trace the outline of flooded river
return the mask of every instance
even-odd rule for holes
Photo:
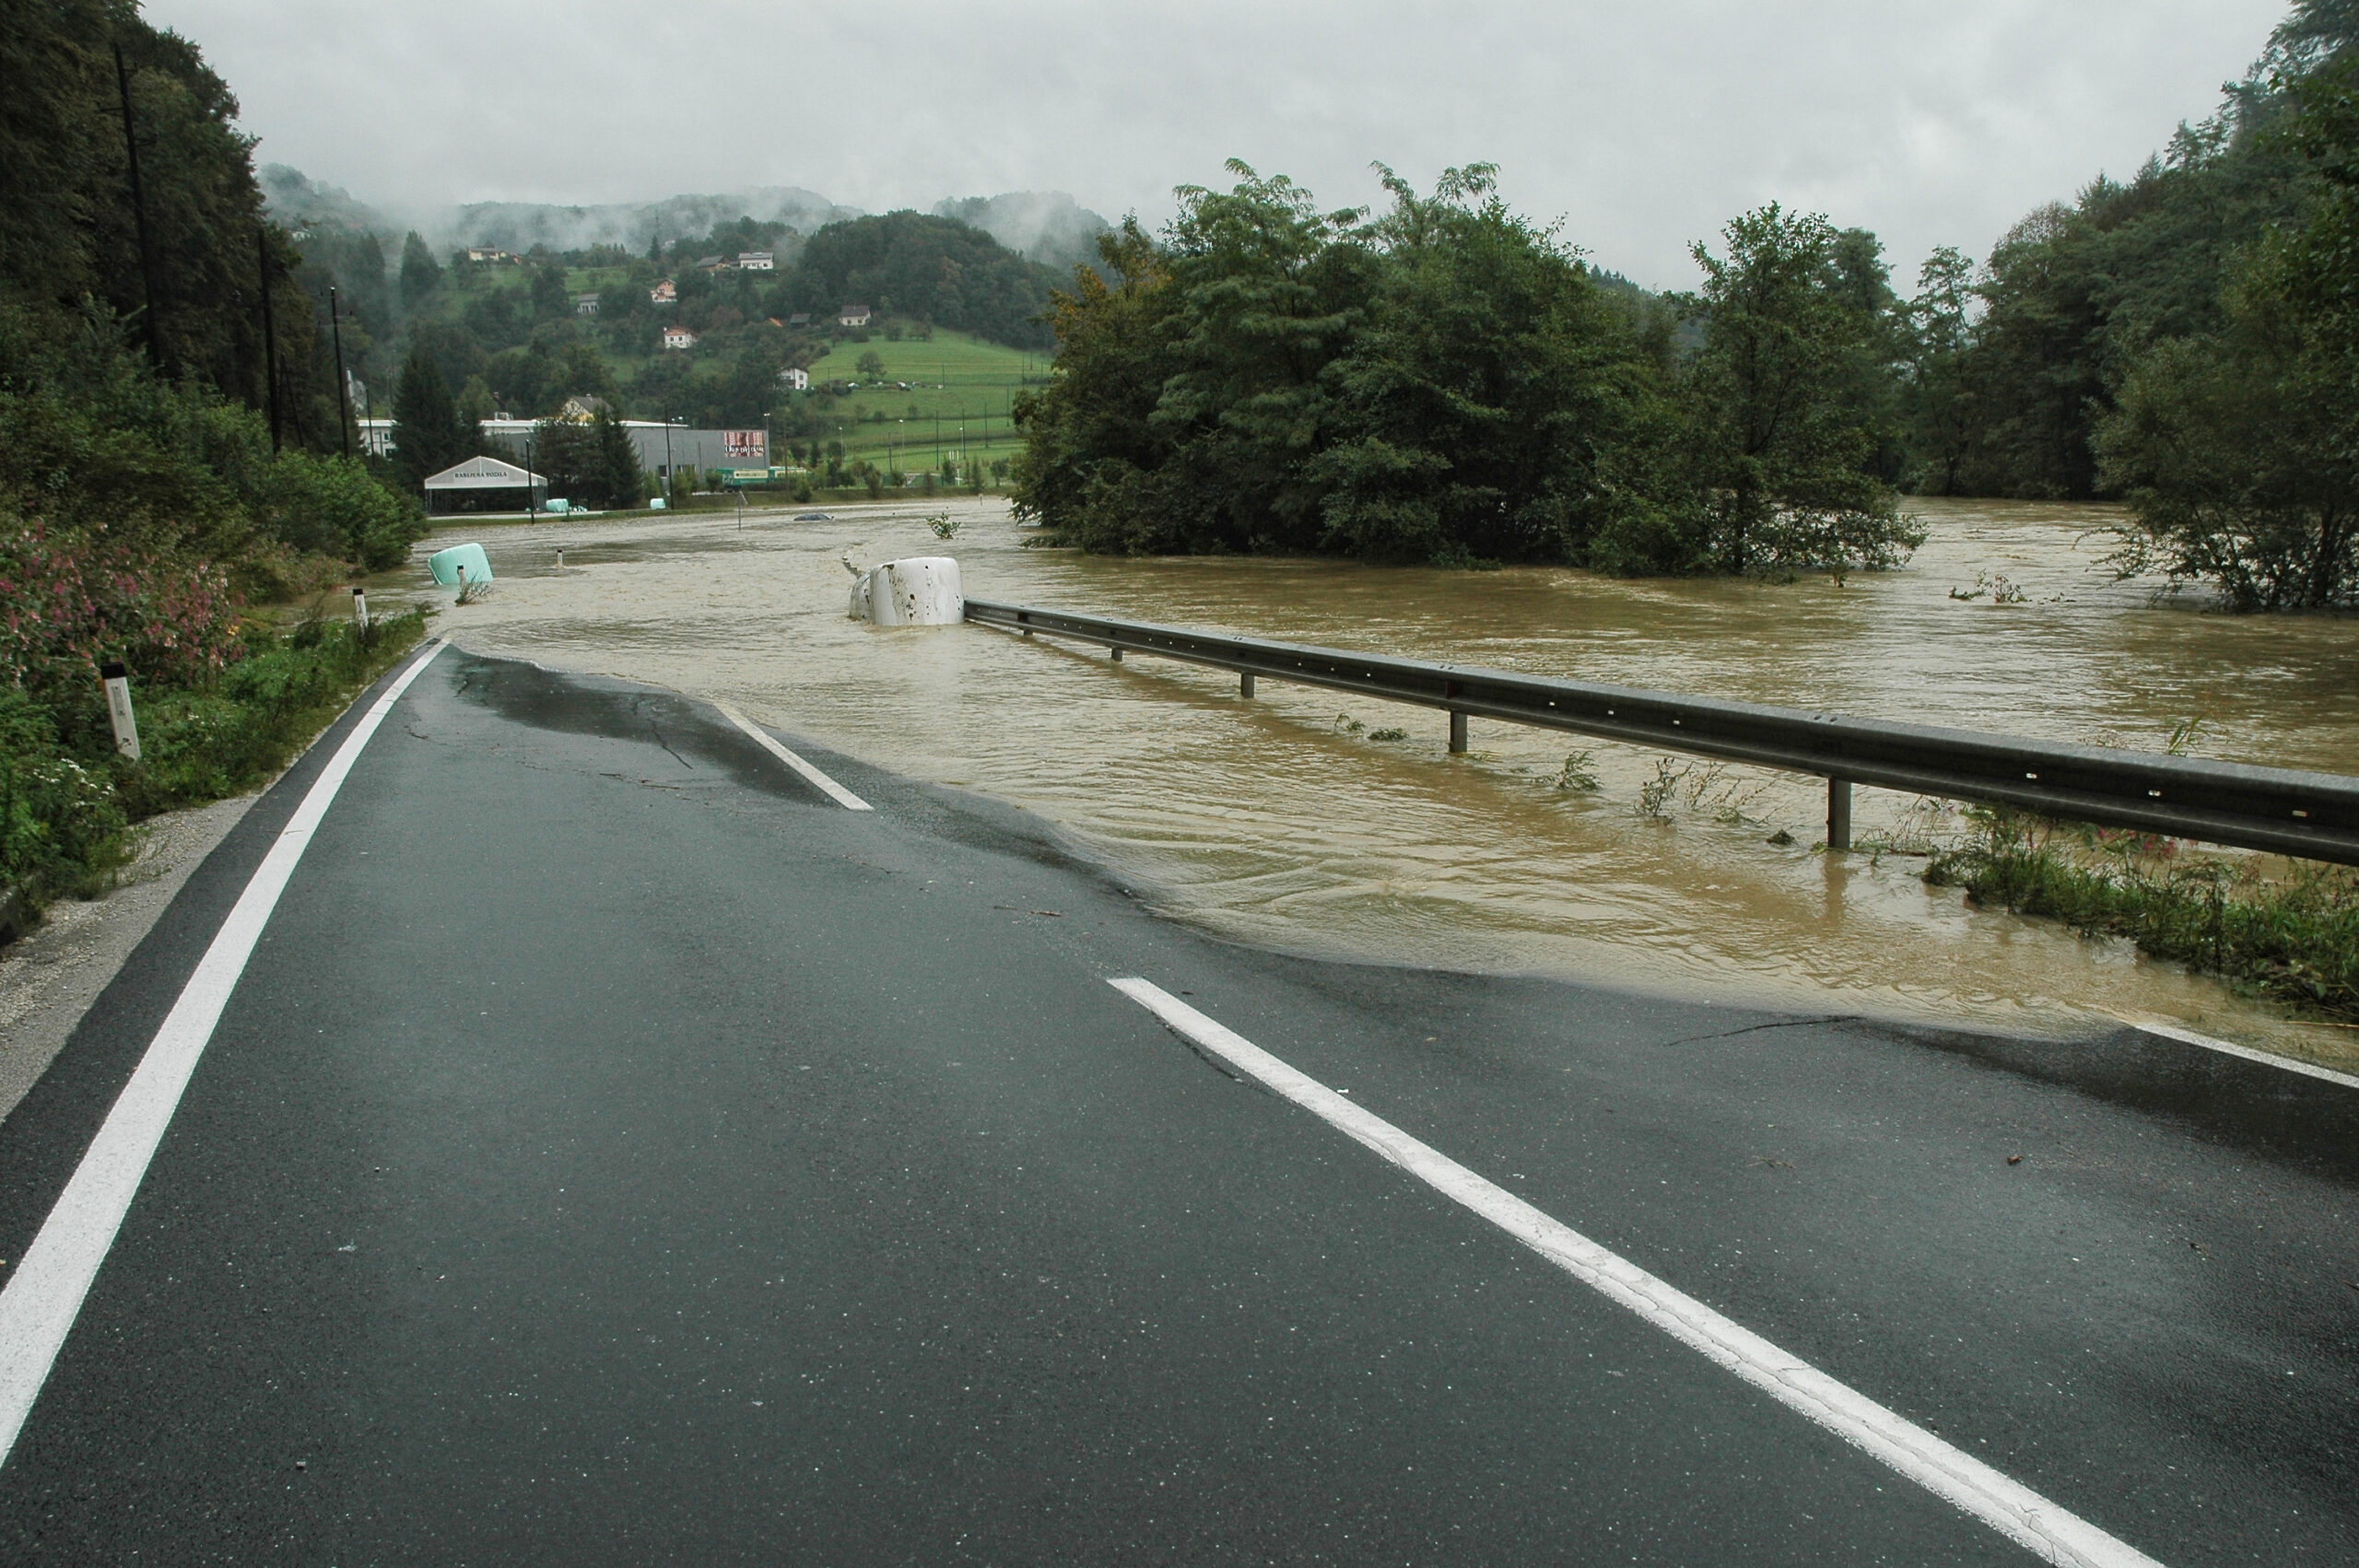
[[[2324,617],[2240,618],[2150,603],[2152,584],[2116,584],[2103,568],[2105,509],[1923,501],[1930,541],[1903,572],[1790,584],[1612,580],[1551,568],[1470,573],[1238,559],[1114,560],[1027,548],[1003,502],[945,502],[964,526],[946,547],[924,525],[941,504],[876,504],[813,524],[780,513],[448,527],[423,547],[480,538],[499,579],[483,603],[444,609],[436,627],[465,648],[730,700],[758,719],[903,774],[982,791],[1042,813],[1152,890],[1162,908],[1229,935],[1290,949],[1480,970],[1546,973],[1722,1000],[2054,1035],[2138,1014],[2343,1066],[2359,1060],[2359,1034],[2286,1021],[2208,980],[2046,924],[1981,910],[1920,882],[1921,856],[1813,853],[1825,830],[1822,783],[1473,719],[1471,755],[1449,756],[1444,714],[1263,681],[1250,701],[1221,673],[965,627],[886,631],[849,621],[845,567],[918,554],[955,554],[971,595],[1408,656],[1939,724],[2160,750],[2176,725],[2200,718],[2199,755],[2359,774],[2359,622]],[[1960,830],[1937,804],[1863,788],[1856,802],[1856,838],[1915,848]],[[431,591],[419,568],[374,586],[381,598]],[[1568,755],[1583,752],[1594,791],[1562,787]]]

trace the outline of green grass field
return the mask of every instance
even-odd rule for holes
[[[808,404],[827,427],[823,440],[840,439],[848,455],[912,473],[936,464],[938,452],[992,461],[1013,455],[1019,444],[1008,417],[1014,398],[1027,384],[1040,384],[1048,375],[1050,360],[1046,354],[1008,348],[959,333],[937,329],[931,340],[887,341],[874,334],[865,343],[839,342],[809,369],[813,381],[856,380],[863,384],[830,404],[814,396]],[[873,384],[855,369],[863,355],[874,352],[884,363],[883,384]]]

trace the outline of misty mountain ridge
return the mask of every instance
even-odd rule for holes
[[[391,240],[414,228],[436,252],[479,245],[526,252],[537,244],[557,252],[611,244],[637,253],[659,239],[667,242],[710,232],[715,226],[744,216],[785,224],[803,238],[833,222],[866,216],[863,211],[797,186],[759,187],[733,193],[680,194],[651,202],[581,205],[510,202],[487,202],[428,208],[380,207],[358,199],[341,188],[317,182],[289,166],[272,164],[259,171],[270,216],[292,228],[321,225],[373,231]],[[967,223],[1030,259],[1059,268],[1096,259],[1095,238],[1111,225],[1062,192],[1017,192],[939,201],[931,212]]]

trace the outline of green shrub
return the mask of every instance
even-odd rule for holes
[[[113,792],[107,766],[88,766],[65,754],[47,710],[22,691],[0,690],[0,890],[19,886],[36,906],[54,895],[93,892],[123,860],[124,813]]]
[[[333,556],[370,570],[386,569],[405,560],[410,544],[427,531],[428,521],[419,501],[381,481],[357,460],[288,451],[264,474],[254,511],[268,534],[299,551]]]
[[[2359,871],[2297,861],[2283,877],[2264,877],[2257,864],[2184,855],[2168,840],[1992,813],[1976,841],[1934,856],[1924,876],[1933,885],[1962,885],[1975,902],[2002,906],[2012,912],[2057,919],[2083,934],[2126,937],[2146,953],[2221,975],[2248,991],[2342,1019],[2359,1019]]]

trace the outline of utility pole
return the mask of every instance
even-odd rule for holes
[[[146,298],[144,334],[152,366],[160,369],[164,361],[158,325],[157,293],[152,252],[126,66],[120,44],[113,47],[126,146],[126,155]]]
[[[341,349],[340,327],[336,287],[331,286],[329,292],[331,322],[339,392],[340,432],[343,456],[348,461],[351,456],[351,427],[352,413],[349,403],[349,383]]]
[[[275,319],[271,298],[271,277],[266,228],[257,226],[257,253],[262,293],[262,305],[265,341],[265,373],[274,454],[277,455],[281,447],[281,414],[276,345]]]

